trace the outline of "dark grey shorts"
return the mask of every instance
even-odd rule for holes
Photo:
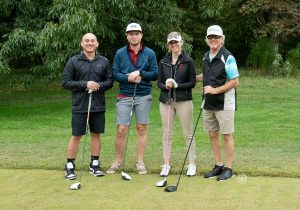
[[[86,134],[86,127],[87,117],[87,113],[73,113],[72,116],[72,135],[75,136],[80,136]],[[105,127],[105,112],[91,112],[89,118],[89,122],[90,132],[97,133],[104,133]]]
[[[142,97],[137,96],[136,95],[134,104],[133,108],[133,112],[132,115],[134,114],[136,119],[136,123],[139,124],[148,124],[149,122],[149,114],[151,107],[152,101],[152,97],[151,95],[148,95],[144,96],[140,96]],[[124,98],[117,98],[116,108],[117,120],[117,125],[129,125],[130,123],[130,118],[132,105],[133,97],[128,97]]]

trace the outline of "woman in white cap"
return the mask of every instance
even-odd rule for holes
[[[175,116],[177,114],[182,128],[187,147],[188,147],[192,139],[193,125],[192,127],[193,117],[192,88],[194,88],[196,82],[195,69],[195,65],[193,59],[186,54],[183,50],[183,42],[181,34],[177,32],[172,32],[167,36],[167,41],[169,52],[159,63],[158,82],[158,86],[161,90],[159,101],[160,101],[160,112],[163,129],[163,138],[162,142],[163,148],[163,156],[164,162],[159,176],[168,176],[171,168],[170,163],[172,139],[172,127]],[[196,172],[196,168],[195,161],[196,157],[195,146],[195,138],[191,145],[190,150],[188,155],[189,159],[189,163],[186,175],[189,176],[195,176]]]

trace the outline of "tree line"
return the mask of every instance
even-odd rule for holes
[[[169,32],[178,31],[182,33],[185,41],[185,49],[194,59],[199,68],[203,55],[208,49],[205,42],[206,29],[209,25],[216,24],[221,26],[226,37],[225,45],[236,57],[239,67],[249,71],[256,69],[265,74],[279,76],[293,76],[300,73],[300,5],[299,0],[230,0],[226,1],[220,0],[103,0],[43,0],[1,0],[0,5],[0,77],[10,78],[11,83],[21,80],[29,83],[34,78],[41,79],[47,83],[57,80],[60,76],[66,61],[69,57],[79,52],[80,48],[80,39],[85,32],[93,32],[98,38],[100,43],[99,52],[112,61],[116,50],[127,43],[125,33],[125,26],[131,22],[137,22],[141,24],[144,32],[143,43],[156,51],[158,60],[167,52],[166,37]]]

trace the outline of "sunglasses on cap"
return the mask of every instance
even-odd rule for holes
[[[180,43],[177,41],[169,41],[168,44],[170,45]]]
[[[170,34],[168,37],[168,39],[174,39],[172,38],[177,39],[178,39],[182,36],[181,35],[177,33],[172,33],[174,34]]]
[[[206,37],[209,39],[217,39],[221,38],[221,36],[215,35],[210,35]]]

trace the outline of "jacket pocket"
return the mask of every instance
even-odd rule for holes
[[[77,92],[77,93],[73,95],[72,99],[72,103],[73,107],[76,107],[80,105],[80,104],[84,99],[84,94],[86,93],[82,92]]]

